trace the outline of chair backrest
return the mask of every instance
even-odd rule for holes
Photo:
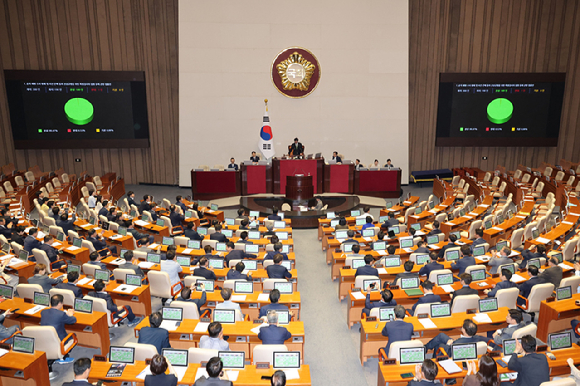
[[[569,239],[564,245],[563,250],[562,248],[563,258],[566,261],[570,261],[574,259],[574,252],[577,245],[579,239]]]
[[[512,233],[510,241],[510,245],[511,249],[515,249],[521,247],[523,240],[523,235],[524,229],[519,228],[521,229],[518,229],[513,232]]]
[[[270,279],[265,279],[263,282],[263,289],[266,290],[273,290],[274,288],[274,283],[279,282],[287,282],[287,280],[285,279],[274,279],[268,278]]]
[[[51,360],[62,359],[64,355],[60,351],[61,342],[55,329],[53,326],[28,326],[22,329],[22,334],[25,336],[35,338],[35,351],[44,351],[46,354],[47,360]]]
[[[178,246],[187,246],[188,241],[191,240],[187,237],[183,236],[175,236],[174,239],[175,244]]]
[[[93,311],[102,312],[106,314],[107,315],[106,320],[107,318],[108,327],[113,327],[113,325],[111,319],[111,313],[107,308],[107,302],[103,299],[85,295],[82,299],[92,300],[93,304]]]
[[[459,182],[458,187],[459,189],[463,189],[465,185],[465,182],[467,182],[463,179],[462,178]]]
[[[460,177],[461,176],[457,175],[452,178],[452,186],[454,187],[458,185]]]
[[[515,171],[514,176],[515,179],[519,179],[521,177],[522,171],[519,169]]]
[[[573,186],[575,180],[575,176],[570,176],[570,177],[567,182],[566,185],[570,187]]]
[[[274,265],[274,261],[272,259],[268,259],[268,260],[263,261],[262,266],[263,264],[263,269],[264,269],[271,265]]]
[[[49,292],[49,293],[51,297],[54,295],[58,294],[62,295],[64,299],[63,304],[72,307],[74,307],[74,303],[75,295],[73,291],[71,290],[65,289],[51,288]]]
[[[33,250],[32,248],[32,253],[35,258],[37,263],[45,264],[46,265],[46,269],[49,274],[53,272],[50,267],[50,261],[45,252],[45,251],[38,249],[34,248]]]
[[[466,310],[471,309],[478,309],[479,305],[479,295],[474,294],[472,295],[462,295],[454,297],[452,308],[452,313],[466,312]]]
[[[553,171],[554,170],[550,167],[546,167],[544,171],[544,176],[550,177]]]
[[[379,280],[379,277],[372,275],[360,275],[355,278],[355,287],[357,288],[361,288],[362,290],[364,280]]]
[[[516,286],[511,288],[501,289],[497,291],[496,296],[495,296],[498,302],[498,308],[504,307],[508,307],[510,309],[516,309],[516,302],[519,295],[519,290]]]
[[[209,245],[215,250],[217,244],[217,240],[207,240],[207,239],[202,241],[202,248],[206,246],[207,245]],[[212,229],[214,228],[209,228]]]
[[[91,253],[95,251],[95,250],[94,246],[92,242],[88,240],[84,240],[84,239],[80,242],[82,243],[82,247],[85,248],[89,249],[89,253]]]
[[[185,287],[189,287],[197,282],[197,280],[205,280],[205,278],[200,276],[189,275],[184,277],[184,285]]]
[[[243,243],[235,243],[234,245],[234,249],[236,250],[240,250],[244,251],[245,249],[245,245],[247,244]]]
[[[525,226],[524,231],[524,240],[528,240],[532,238],[532,232],[533,228],[537,228],[537,221],[532,221]]]
[[[198,308],[196,304],[192,302],[180,301],[175,301],[171,302],[171,307],[174,307],[183,309],[183,318],[186,319],[193,319],[198,320],[200,317]]]
[[[131,347],[135,349],[135,361],[144,361],[147,359],[152,359],[157,353],[158,355],[157,349],[154,345],[141,343],[128,342],[123,346],[127,347]]]
[[[486,266],[484,265],[474,265],[466,267],[465,272],[466,273],[470,274],[472,272],[470,271],[481,269],[486,269]]]
[[[281,207],[281,210],[284,211],[290,211],[292,210],[291,206],[287,203],[283,203]]]
[[[84,263],[82,266],[83,273],[88,276],[93,277],[94,277],[95,271],[97,269],[101,269],[101,267],[97,265],[89,263]]]
[[[480,356],[486,354],[488,350],[488,347],[486,342],[478,342],[476,343],[477,351],[477,355]]]
[[[285,345],[273,345],[258,345],[254,346],[252,353],[252,364],[255,364],[259,362],[268,362],[271,366],[273,363],[273,353],[278,352],[289,351]]]
[[[198,363],[205,362],[209,361],[212,357],[218,356],[219,350],[209,349],[205,349],[193,347],[188,348],[189,353],[188,358],[190,363]]]
[[[23,247],[19,244],[13,241],[10,244],[13,250],[15,255],[19,255],[19,254]]]
[[[435,216],[435,220],[439,222],[441,224],[447,220],[447,214],[443,212],[444,213],[440,213]]]
[[[236,280],[234,279],[227,279],[229,280],[225,280],[223,286],[224,288],[228,288],[234,290],[235,286],[235,284]]]
[[[422,303],[417,305],[415,309],[414,316],[416,316],[420,314],[429,314],[427,315],[431,316],[431,304],[440,304],[438,303]]]
[[[434,270],[430,272],[429,278],[428,280],[435,284],[437,284],[437,276],[441,274],[449,274],[453,272],[449,269],[440,269],[438,270]]]
[[[18,293],[18,297],[20,297],[26,299],[33,299],[34,297],[34,292],[43,292],[43,289],[41,285],[37,284],[25,284],[21,283],[23,284],[18,284],[16,287],[16,292]]]
[[[521,328],[514,331],[512,335],[513,340],[514,339],[518,339],[526,335],[530,335],[536,338],[537,326],[535,323],[531,323]]]
[[[147,274],[148,280],[150,285],[151,295],[154,296],[168,299],[172,297],[171,294],[171,284],[169,276],[167,272],[153,271],[149,271]]]
[[[166,228],[167,226],[171,233],[172,227],[172,226],[170,218],[166,216],[160,216],[160,219],[162,219],[164,223],[164,225]]]
[[[498,185],[499,181],[500,180],[498,176],[495,176],[492,181],[492,186],[495,187]]]
[[[524,174],[521,180],[523,184],[524,183],[528,183],[531,175],[529,174]]]
[[[35,179],[34,173],[32,171],[28,171],[24,173],[24,175],[28,182],[33,182]]]
[[[24,182],[23,178],[20,176],[16,176],[14,180],[15,180],[16,184],[20,187],[23,187],[25,183]]]
[[[554,290],[554,285],[550,283],[545,283],[541,284],[537,284],[533,286],[529,296],[528,297],[528,309],[525,310],[528,312],[535,312],[539,311],[540,303],[546,299],[551,296]]]
[[[80,238],[79,234],[75,231],[73,230],[69,230],[67,236],[72,239],[73,238]]]
[[[126,276],[127,274],[131,274],[134,275],[135,273],[135,271],[131,269],[114,268],[113,273],[115,280],[122,280],[124,283],[126,280]]]
[[[389,350],[388,357],[400,361],[400,348],[408,348],[423,347],[423,343],[419,340],[406,340],[404,341],[398,341],[391,343]]]
[[[483,223],[482,220],[476,220],[472,222],[469,228],[468,234],[468,238],[471,239],[475,239],[476,235],[476,233],[475,233],[477,229],[481,228]]]
[[[563,278],[560,283],[560,288],[564,287],[571,286],[572,294],[577,294],[578,292],[578,286],[580,286],[580,276],[569,276],[571,277]]]

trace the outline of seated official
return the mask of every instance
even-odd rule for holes
[[[396,276],[393,282],[392,281],[392,285],[397,285],[397,281],[400,279],[407,278],[419,278],[419,274],[417,273],[413,273],[412,271],[414,267],[415,263],[413,261],[407,260],[403,265],[405,272],[399,273]],[[387,284],[386,280],[385,282],[385,286]]]
[[[90,259],[89,264],[99,266],[99,270],[100,269],[106,270],[107,268],[106,264],[101,262],[101,260],[103,257],[96,251],[90,253],[89,258]]]
[[[355,244],[360,244],[359,241],[358,241],[354,239],[355,235],[355,231],[353,230],[348,230],[347,233],[347,239],[342,242],[342,244],[350,243]]]
[[[189,238],[190,240],[194,240],[203,241],[203,236],[199,235],[197,231],[193,229],[194,225],[194,223],[192,222],[188,222],[185,227],[184,232],[184,236]]]
[[[242,250],[236,250],[233,242],[229,241],[226,245],[227,254],[224,258],[224,266],[229,268],[229,262],[232,260],[255,259],[258,256],[254,254],[249,254]]]
[[[40,249],[41,243],[41,242],[37,240],[38,234],[38,228],[31,228],[28,235],[24,240],[24,244],[23,249],[28,252],[29,255],[31,255],[33,249]]]
[[[521,283],[518,287],[520,292],[520,296],[517,300],[517,304],[523,306],[526,304],[526,300],[529,296],[532,289],[535,285],[546,283],[543,279],[539,277],[539,271],[538,267],[531,265],[533,266],[529,266],[528,271],[530,277],[531,278]],[[524,299],[520,298],[523,297]]]
[[[457,237],[453,234],[451,234],[448,239],[448,243],[441,248],[438,255],[439,258],[444,258],[445,252],[446,250],[450,248],[454,248],[458,246],[459,245],[455,244],[457,240]]]
[[[233,158],[234,157],[230,158],[230,163],[228,165],[228,169],[235,169],[233,170],[237,171],[239,170],[239,166],[235,163],[235,159]]]
[[[379,159],[375,159],[373,163],[370,167],[373,168],[380,168],[380,164],[378,160]]]
[[[361,164],[360,159],[355,159],[355,169],[356,171],[360,171],[360,169],[364,167],[364,166],[365,165]]]
[[[373,228],[374,226],[373,222],[373,218],[371,216],[367,216],[366,218],[366,222],[362,227],[361,229],[364,230],[369,228]]]
[[[194,270],[193,275],[196,276],[200,276],[205,278],[209,280],[213,280],[216,281],[217,277],[211,267],[208,268],[208,260],[206,257],[202,257],[199,262],[199,267],[195,269]]]
[[[124,221],[124,225],[127,229],[127,232],[132,235],[135,240],[141,240],[145,238],[148,238],[150,243],[154,243],[154,237],[153,235],[149,235],[145,233],[140,233],[136,228],[135,230],[134,223],[131,221]]]
[[[539,276],[542,279],[546,282],[554,284],[555,288],[559,288],[563,275],[563,269],[559,266],[559,262],[557,258],[552,256],[548,259],[547,264],[548,262],[548,268],[543,271]]]
[[[201,298],[197,298],[193,299],[190,297],[192,292],[196,287],[195,283],[192,283],[190,287],[182,289],[180,296],[176,298],[176,301],[190,302],[196,304],[198,311],[199,316],[204,312],[201,309],[202,306],[205,305],[207,297],[206,292],[204,287],[202,285],[202,293]],[[211,310],[209,310],[211,314]]]
[[[258,334],[258,339],[262,340],[262,344],[284,344],[285,341],[291,338],[291,333],[284,327],[278,326],[278,316],[275,310],[269,310],[267,314],[267,319],[269,326],[261,327]]]
[[[529,386],[538,386],[544,382],[550,382],[550,368],[545,353],[536,353],[536,338],[530,335],[526,335],[521,338],[521,341],[516,340],[516,348],[508,363],[508,369],[517,372],[517,379],[513,382],[502,382],[502,385]],[[517,356],[523,354],[523,357]]]
[[[22,246],[24,245],[24,238],[26,237],[25,232],[25,227],[21,226],[16,226],[12,234],[12,242],[14,242]]]
[[[257,155],[255,151],[252,151],[251,154],[250,161],[255,164],[259,162],[260,161],[260,157],[258,156]]]
[[[361,215],[357,216],[357,219],[363,218],[367,218],[369,217],[373,219],[374,220],[373,216],[370,213],[370,206],[364,206],[363,208],[363,212]]]
[[[153,221],[154,223],[157,219],[157,215],[154,209],[156,205],[152,200],[152,196],[148,195],[144,195],[143,199],[138,207],[139,214],[143,214],[144,211],[148,211],[151,215]]]
[[[523,320],[523,315],[521,310],[515,309],[510,309],[506,318],[506,322],[508,325],[508,327],[496,330],[492,335],[493,340],[496,345],[502,345],[504,340],[512,338],[513,333],[517,330],[526,326],[527,325]]]
[[[451,305],[453,305],[454,300],[459,296],[467,295],[478,294],[478,291],[469,287],[472,281],[472,277],[471,274],[465,273],[464,273],[459,276],[462,287],[452,293],[451,301]]]
[[[12,236],[12,232],[6,225],[6,220],[4,217],[0,217],[0,235],[2,235],[8,240],[10,240]],[[12,226],[12,223],[10,223],[9,226]]]
[[[378,269],[374,268],[373,265],[375,261],[373,256],[369,254],[367,254],[364,258],[365,264],[364,266],[358,267],[356,271],[355,276],[356,277],[360,275],[366,275],[375,276],[379,277]]]
[[[352,247],[352,253],[347,256],[353,258],[363,258],[364,260],[365,255],[359,254],[360,250],[360,245],[358,244],[354,244]],[[374,262],[374,257],[373,260]]]
[[[213,249],[210,245],[207,245],[203,247],[205,254],[194,257],[192,259],[191,265],[195,265],[199,264],[200,260],[205,257],[207,259],[218,259],[222,258],[218,255],[212,255]],[[230,242],[226,243],[226,251],[227,249],[227,245]],[[224,260],[224,265],[225,263],[225,258]]]
[[[181,226],[183,221],[186,219],[181,211],[181,207],[180,207],[176,205],[171,205],[170,208],[170,219],[172,227],[174,227]]]
[[[473,242],[471,246],[472,251],[476,246],[487,243],[487,242],[483,237],[484,233],[484,229],[483,228],[479,228],[475,230],[476,235],[476,239]]]
[[[439,221],[435,220],[434,220],[432,224],[433,229],[427,234],[430,235],[436,235],[442,233],[444,233],[439,229],[440,225]]]
[[[223,372],[223,364],[222,360],[218,357],[213,357],[207,362],[206,367],[206,371],[209,377],[202,376],[194,382],[194,386],[233,386],[232,382],[228,380],[227,373]]]
[[[295,157],[304,155],[304,146],[299,142],[298,138],[294,138],[294,142],[289,147],[289,152],[288,154]]]
[[[281,216],[278,215],[278,211],[279,211],[278,207],[274,206],[272,210],[273,213],[266,218],[269,220],[280,221],[282,220]]]
[[[88,296],[102,299],[106,301],[107,306],[107,310],[114,314],[115,318],[121,317],[124,313],[123,309],[119,310],[117,306],[113,301],[110,295],[104,290],[107,285],[100,279],[93,284],[94,291],[89,291]],[[142,319],[142,317],[137,317],[133,314],[131,306],[125,304],[124,308],[126,309],[127,315],[123,317],[128,320],[128,326],[132,327],[138,324]]]
[[[133,191],[129,191],[126,196],[127,197],[127,201],[130,206],[134,206],[138,207],[139,205],[135,200],[135,194]]]
[[[224,338],[222,324],[218,322],[211,322],[208,327],[208,336],[202,336],[200,340],[199,347],[203,349],[211,349],[223,351],[230,351],[229,344]]]
[[[246,231],[244,231],[240,233],[240,236],[237,242],[237,243],[248,244],[254,244],[253,241],[248,240],[248,232]]]
[[[413,324],[405,322],[404,319],[406,315],[406,309],[401,305],[397,305],[394,310],[395,320],[387,323],[381,332],[383,336],[388,337],[388,342],[385,348],[385,352],[388,357],[389,354],[389,350],[392,343],[399,341],[411,340],[414,329]]]
[[[488,339],[487,337],[477,335],[478,326],[470,319],[465,319],[461,331],[461,337],[455,340],[452,339],[444,333],[440,333],[434,338],[429,341],[425,346],[427,350],[434,350],[435,355],[444,355],[444,352],[438,352],[439,349],[443,349],[447,355],[451,356],[451,344],[457,344],[472,343],[483,342],[487,343]]]
[[[391,227],[400,225],[399,221],[397,220],[395,216],[395,212],[389,211],[388,214],[388,218],[381,226],[381,228],[385,228],[387,229]]]
[[[281,370],[276,370],[272,376],[271,382],[271,386],[285,386],[286,384],[286,374]]]
[[[283,260],[283,256],[280,254],[275,255],[273,260],[274,264],[265,268],[269,278],[279,278],[292,279],[292,273],[288,271],[286,267],[282,266],[281,264]]]
[[[79,280],[80,274],[76,271],[71,271],[67,273],[67,283],[61,282],[56,285],[55,288],[60,289],[69,290],[73,292],[76,298],[82,298],[83,294],[81,288],[77,287],[77,284]]]
[[[464,273],[467,267],[472,266],[476,264],[475,259],[471,254],[471,247],[465,244],[461,246],[460,250],[461,256],[455,263],[451,263],[451,270],[459,270],[459,274]]]
[[[97,234],[93,228],[88,231],[88,236],[87,240],[91,242],[96,251],[100,251],[99,253],[104,257],[108,256],[109,250],[114,254],[117,254],[117,247],[115,246],[108,247],[103,237]]]
[[[154,312],[149,317],[149,322],[150,326],[141,328],[139,332],[138,343],[145,344],[150,344],[156,347],[157,352],[162,352],[162,348],[171,348],[169,340],[169,334],[168,330],[158,327],[162,324],[163,318],[161,312]]]
[[[339,156],[337,151],[335,151],[334,150],[333,155],[331,160],[336,162],[337,163],[342,163],[342,160],[340,156]]]
[[[272,289],[269,295],[270,304],[266,304],[261,307],[259,311],[259,318],[264,319],[267,315],[270,310],[281,311],[289,311],[288,305],[278,303],[281,295],[278,289]],[[294,314],[290,311],[290,315]]]
[[[523,258],[519,265],[519,268],[526,268],[527,264],[530,259],[543,258],[547,260],[546,249],[545,245],[541,244],[538,245],[532,244],[529,248],[522,251],[521,254]]]
[[[386,290],[381,291],[381,300],[377,302],[371,302],[370,297],[371,292],[369,289],[367,292],[365,302],[365,306],[362,310],[361,315],[369,316],[370,316],[370,311],[374,308],[379,308],[385,306],[396,306],[397,302],[393,298],[393,293],[388,289],[384,289]],[[374,284],[371,284],[369,288],[374,289]]]
[[[57,249],[52,246],[55,242],[54,238],[50,235],[46,235],[44,238],[44,242],[40,245],[39,249],[45,252],[48,258],[51,263],[55,263],[59,258],[59,253]],[[56,263],[52,265],[52,270],[56,270],[65,265],[67,263],[61,260]],[[35,261],[34,255],[30,257],[30,261]]]
[[[345,217],[343,216],[342,215],[339,219],[339,223],[334,227],[335,231],[340,230],[348,230],[349,228],[349,226]]]
[[[245,270],[245,264],[241,261],[236,264],[235,268],[231,268],[228,272],[226,276],[227,281],[228,280],[239,280],[252,281],[252,279],[251,274],[245,275],[247,274],[243,274],[244,268]]]
[[[220,303],[216,304],[215,309],[231,309],[238,310],[242,313],[241,308],[239,304],[234,302],[230,300],[233,292],[232,289],[228,288],[222,288],[220,292],[220,294],[222,297],[224,301]]]
[[[60,216],[60,220],[56,221],[56,225],[62,228],[64,234],[68,237],[68,234],[69,230],[74,230],[74,223],[76,220],[76,216],[74,212],[70,221],[68,218],[68,213],[65,212],[65,213]]]
[[[430,254],[430,250],[426,247],[427,244],[422,240],[417,242],[417,249],[412,253],[419,254]]]
[[[237,215],[236,219],[244,220],[243,219],[249,220],[249,218],[245,213],[245,209],[243,208],[239,208],[237,211]]]
[[[406,386],[431,386],[436,385],[435,380],[438,374],[438,366],[433,360],[429,359],[425,359],[422,364],[417,364],[415,367],[415,377]]]
[[[8,327],[4,326],[4,324],[5,318],[13,314],[14,313],[11,309],[7,309],[4,313],[0,315],[0,340],[2,340],[6,339],[10,337],[19,330],[18,325],[13,325]],[[9,338],[5,343],[10,344],[14,343],[13,342],[13,338]]]
[[[65,328],[65,325],[70,325],[74,324],[78,321],[74,315],[74,309],[69,309],[64,313],[63,308],[64,296],[58,294],[51,296],[50,303],[51,307],[41,311],[41,315],[40,326],[50,326],[54,327],[59,338],[62,342],[68,335]],[[68,353],[62,360],[56,362],[58,363],[71,363],[75,359],[68,357]]]
[[[424,295],[416,300],[418,301],[413,305],[412,310],[413,315],[416,316],[415,313],[416,307],[420,304],[436,303],[441,302],[441,296],[433,294],[434,284],[428,280],[426,280],[419,285],[423,288]]]
[[[229,240],[225,235],[221,233],[222,228],[221,224],[217,224],[214,226],[215,232],[210,235],[210,240],[215,240],[219,242],[223,242],[227,243]]]
[[[309,210],[321,211],[324,206],[324,204],[321,198],[321,197],[318,196],[314,198],[315,200],[315,204],[309,208],[311,209]]]
[[[489,296],[487,297],[495,297],[497,290],[510,288],[517,287],[517,284],[511,281],[512,274],[510,270],[503,268],[500,274],[501,281],[496,284],[492,284],[492,290],[487,289],[483,292]]]
[[[86,358],[80,358],[75,361],[73,367],[74,376],[74,380],[70,382],[66,382],[61,385],[64,386],[92,386],[92,384],[88,382],[89,375],[91,370],[91,359],[84,357]]]
[[[171,285],[172,286],[180,282],[181,280],[179,275],[183,270],[181,266],[175,260],[175,253],[171,251],[172,252],[167,252],[166,256],[166,260],[161,260],[160,265],[160,271],[168,273]]]
[[[276,242],[273,247],[275,251],[268,251],[265,255],[263,260],[262,262],[263,264],[265,260],[272,259],[277,255],[282,255],[283,259],[284,260],[288,260],[288,258],[287,254],[282,252],[283,244],[280,242]]]
[[[429,277],[430,273],[435,270],[440,270],[444,269],[444,265],[437,262],[438,258],[438,253],[434,251],[434,252],[429,252],[430,262],[424,265],[419,271],[419,275],[421,276],[425,276]]]
[[[117,209],[116,207],[113,207],[109,208],[106,215],[105,215],[108,221],[111,222],[116,222],[117,214]]]
[[[503,247],[499,253],[493,248],[491,251],[491,257],[488,263],[488,267],[490,267],[489,272],[491,274],[496,274],[500,265],[510,264],[515,263],[513,259],[508,256],[511,254],[511,248],[507,247]]]
[[[155,354],[151,360],[150,367],[151,374],[146,374],[144,381],[145,386],[177,386],[178,379],[177,374],[169,361],[167,361],[163,355]],[[166,375],[166,371],[168,372]]]
[[[391,159],[387,159],[387,161],[385,165],[383,166],[386,168],[394,168],[394,166],[391,162]]]
[[[36,263],[34,270],[34,276],[28,278],[28,284],[38,284],[43,288],[43,292],[48,294],[53,285],[60,283],[64,278],[64,276],[61,276],[56,279],[49,277],[47,273],[46,265],[41,263]]]
[[[176,200],[175,205],[181,208],[182,214],[186,212],[188,210],[186,205],[182,202],[182,197],[183,196],[180,195],[176,196]]]
[[[269,222],[265,224],[266,230],[267,231],[263,233],[263,237],[266,238],[270,236],[275,236],[274,225],[274,223],[270,222]]]
[[[134,255],[133,251],[129,250],[128,249],[123,256],[119,256],[119,259],[124,260],[125,262],[119,265],[118,268],[132,270],[136,275],[140,275],[144,277],[144,273],[138,265],[139,264],[139,260],[137,258],[133,259]]]

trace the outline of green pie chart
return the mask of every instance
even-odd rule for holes
[[[502,124],[507,122],[512,118],[513,110],[513,106],[512,102],[507,99],[503,98],[497,98],[488,104],[487,109],[487,116],[490,121],[496,124]]]
[[[87,100],[83,98],[72,98],[65,103],[64,110],[68,120],[72,123],[78,125],[83,125],[87,124],[92,121],[93,117],[94,109],[92,104]]]

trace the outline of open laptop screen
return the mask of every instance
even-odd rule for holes
[[[409,364],[422,363],[425,359],[425,347],[415,347],[413,348],[400,348],[400,364]]]
[[[288,351],[284,352],[273,352],[273,368],[276,369],[281,368],[285,369],[300,368],[300,351]]]

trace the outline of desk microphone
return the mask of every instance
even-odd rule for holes
[[[293,173],[294,177],[296,174],[297,168],[296,167]]]
[[[305,173],[304,169],[301,169],[304,175],[306,175],[306,171]]]

